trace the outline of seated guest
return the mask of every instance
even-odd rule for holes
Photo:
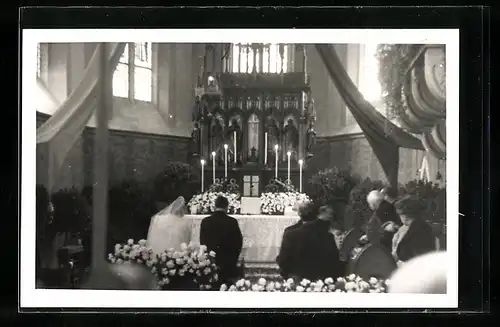
[[[315,212],[316,207],[311,204],[312,203],[301,203],[298,208],[299,221],[292,225],[285,228],[283,235],[280,250],[280,254],[283,247],[283,243],[289,232],[294,230],[304,225],[304,221],[311,221],[316,219],[316,210]],[[280,260],[280,256],[279,253],[276,259],[279,265]],[[286,274],[284,270],[281,271],[282,276],[285,276]]]
[[[229,203],[228,199],[223,196],[219,196],[215,202],[215,212],[210,216],[203,219],[201,223],[200,232],[200,243],[206,246],[208,250],[216,252],[216,263],[219,268],[219,280],[221,283],[232,284],[235,278],[239,278],[238,273],[237,262],[242,249],[243,241],[243,237],[237,220],[227,214]]]
[[[412,195],[408,195],[395,202],[395,208],[402,221],[403,225],[394,236],[393,240],[392,251],[394,258],[398,261],[405,262],[413,258],[435,250],[435,238],[431,226],[422,219],[423,212],[427,209],[426,205],[419,197]]]
[[[317,210],[315,205],[311,203],[303,210],[308,212],[302,216],[304,222],[302,226],[291,231],[284,235],[281,249],[277,260],[284,277],[306,278],[312,280],[324,279],[328,277],[337,277],[342,274],[338,248],[335,242],[335,237],[329,232],[330,226],[330,222],[324,217],[320,220],[315,218]]]

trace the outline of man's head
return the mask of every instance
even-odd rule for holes
[[[215,203],[215,209],[216,211],[220,211],[227,212],[227,211],[229,207],[229,202],[227,198],[221,195],[220,195],[216,198]]]
[[[318,209],[316,205],[311,202],[307,202],[307,203],[300,204],[302,205],[298,208],[298,212],[300,217],[302,221],[307,222],[314,221],[318,216]]]
[[[400,217],[403,224],[407,224],[411,223],[414,219],[420,219],[422,214],[428,208],[425,202],[421,200],[418,196],[414,195],[406,195],[394,203],[395,210]]]
[[[396,188],[389,186],[384,188],[383,188],[381,192],[385,197],[387,200],[392,202],[393,201],[397,199],[398,195],[398,191]]]
[[[372,190],[367,196],[367,202],[371,210],[376,210],[380,204],[383,200],[383,196],[380,191],[376,190]]]
[[[334,217],[334,213],[333,209],[329,206],[322,206],[319,210],[318,220],[319,219],[325,221],[332,222]]]

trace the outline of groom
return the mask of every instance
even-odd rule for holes
[[[236,219],[227,215],[229,204],[228,199],[223,196],[218,196],[215,202],[215,212],[210,216],[203,219],[201,223],[200,232],[200,244],[207,246],[208,251],[214,251],[216,254],[216,263],[219,268],[219,281],[222,283],[228,283],[232,284],[234,279],[238,277],[237,263],[242,247],[243,239],[242,234]]]

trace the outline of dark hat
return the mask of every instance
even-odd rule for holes
[[[401,215],[417,216],[423,213],[427,208],[425,202],[415,195],[405,195],[393,204],[395,208],[397,213]]]

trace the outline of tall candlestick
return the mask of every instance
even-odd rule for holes
[[[205,160],[203,159],[201,159],[201,191],[203,194],[204,190],[204,170]]]
[[[215,184],[216,174],[215,170],[216,162],[216,152],[212,152],[212,170],[213,184]]]
[[[276,143],[275,148],[275,177],[277,180],[278,176],[278,146]]]
[[[291,176],[290,177],[291,164],[290,160],[291,156],[291,152],[289,150],[287,153],[288,164],[287,181],[288,184],[291,184],[290,178]]]
[[[298,161],[299,165],[299,192],[302,193],[302,173],[303,165],[303,161],[302,159]]]
[[[265,139],[264,154],[264,164],[267,164],[267,154],[268,156],[267,150],[268,152],[267,148],[268,138],[268,134],[266,131],[265,135]]]
[[[235,130],[233,134],[234,150],[234,163],[237,163],[237,134]]]
[[[224,148],[225,154],[224,153],[225,159],[224,157],[225,169],[225,179],[227,179],[228,175],[227,167],[228,161],[227,163],[228,159],[228,145],[226,144],[224,144]]]

